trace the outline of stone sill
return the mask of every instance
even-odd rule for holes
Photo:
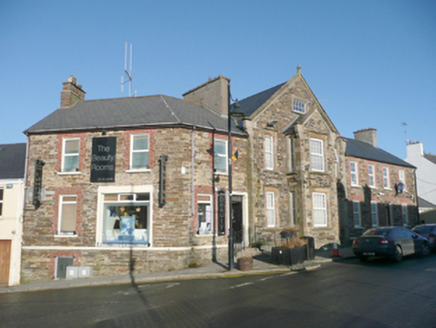
[[[75,171],[77,172],[57,172],[57,174],[61,176],[68,175],[80,175],[83,173],[79,171]]]
[[[124,172],[129,173],[147,173],[152,171],[149,169],[129,169],[131,170],[127,170]]]

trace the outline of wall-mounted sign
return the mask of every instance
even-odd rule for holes
[[[115,182],[116,146],[116,137],[97,137],[93,139],[92,148],[91,169],[91,173],[90,182]]]
[[[41,204],[41,194],[42,182],[43,166],[46,164],[41,160],[36,160],[35,163],[34,185],[32,204],[35,206],[35,210],[39,208]]]
[[[218,192],[218,235],[220,236],[225,235],[225,215],[226,209],[225,192],[223,189]]]
[[[7,184],[6,187],[8,189],[12,189],[13,188],[13,184]]]

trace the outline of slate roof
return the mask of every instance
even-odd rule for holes
[[[227,117],[223,117],[214,112],[195,103],[167,96],[159,95],[154,96],[136,97],[83,101],[79,102],[73,106],[68,108],[60,108],[23,132],[29,134],[71,131],[142,127],[161,126],[196,126],[200,128],[215,129],[218,131],[227,131]],[[238,128],[232,126],[232,131],[242,133]]]
[[[419,207],[430,208],[436,208],[436,205],[418,196],[418,205]]]
[[[435,164],[436,164],[436,155],[426,153],[424,154],[424,158],[425,158]]]
[[[239,105],[241,106],[239,110],[245,114],[246,116],[250,116],[260,107],[285,84],[286,84],[286,82],[256,94],[239,101]]]
[[[372,160],[384,163],[392,164],[405,167],[416,168],[416,167],[405,161],[385,151],[366,142],[361,141],[349,138],[343,138],[346,142],[346,155],[352,156],[365,159]]]
[[[24,178],[25,172],[26,150],[26,143],[18,143],[16,144],[0,144],[0,180],[9,179],[20,179]]]

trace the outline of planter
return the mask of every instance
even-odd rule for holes
[[[253,258],[249,257],[245,257],[243,258],[239,258],[238,261],[238,267],[240,271],[251,271],[253,268]]]
[[[276,264],[291,265],[295,265],[299,263],[303,263],[307,258],[307,249],[306,244],[305,246],[291,247],[273,247],[271,251],[271,257],[272,263]]]

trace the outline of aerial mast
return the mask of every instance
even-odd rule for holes
[[[132,84],[132,66],[133,48],[131,43],[130,46],[130,54],[129,71],[127,68],[128,48],[128,44],[126,41],[125,46],[125,67],[124,72],[128,80],[124,81],[124,75],[121,76],[121,92],[125,91],[124,90],[124,85],[125,83],[129,83],[129,97],[131,96]]]

